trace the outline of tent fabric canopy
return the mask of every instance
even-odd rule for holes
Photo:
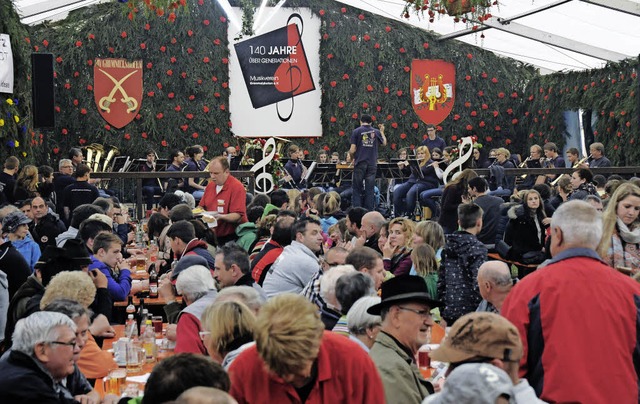
[[[586,70],[603,67],[607,62],[639,57],[640,48],[640,0],[499,0],[500,5],[491,9],[493,18],[486,23],[494,28],[471,31],[472,23],[455,23],[453,18],[446,15],[436,16],[435,22],[428,22],[428,16],[411,15],[409,20],[401,16],[405,2],[401,0],[336,0],[342,3],[443,35],[442,40],[459,40],[488,50],[502,56],[512,58],[538,67],[543,74],[564,71]],[[69,11],[108,0],[13,0],[24,24],[37,24],[47,20],[64,18]]]

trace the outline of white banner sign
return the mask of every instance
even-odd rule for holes
[[[233,132],[236,136],[249,137],[317,137],[322,135],[321,118],[321,92],[319,82],[320,19],[305,8],[292,10],[288,8],[265,8],[255,16],[257,24],[255,35],[251,37],[246,36],[239,41],[235,40],[239,33],[239,24],[229,24],[228,31],[230,56],[229,71],[229,86],[231,90],[229,104]],[[242,14],[240,9],[234,8],[237,21],[241,22]]]
[[[14,80],[13,59],[9,34],[0,34],[0,92],[7,93],[13,93]]]

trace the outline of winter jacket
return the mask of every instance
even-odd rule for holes
[[[6,274],[0,270],[0,313],[3,315],[0,315],[0,341],[4,339],[4,335],[5,331],[7,317],[6,314],[8,311],[9,303],[9,299],[8,282]]]
[[[111,297],[112,297],[113,301],[126,301],[131,290],[132,283],[130,269],[122,269],[116,274],[112,269],[102,262],[97,259],[92,255],[91,258],[92,262],[89,266],[89,270],[98,269],[105,275],[108,281],[108,284],[107,288]]]
[[[59,218],[57,214],[53,213],[48,213],[35,224],[31,230],[33,238],[38,244],[43,252],[47,245],[56,246],[56,237],[67,230],[63,222]]]
[[[486,261],[488,250],[475,236],[465,231],[457,231],[452,234],[446,235],[446,242],[442,257],[442,262],[439,270],[438,283],[438,297],[445,305],[442,316],[448,324],[452,324],[463,315],[475,311],[482,299],[480,295],[477,283],[477,275],[479,267]]]
[[[76,238],[79,231],[80,230],[70,226],[65,232],[61,233],[55,238],[56,246],[61,247],[63,247],[67,240],[71,239]]]
[[[520,262],[523,254],[533,251],[540,251],[544,248],[545,231],[545,227],[542,223],[542,216],[539,212],[536,219],[528,214],[523,205],[517,205],[510,208],[508,212],[509,221],[506,228],[504,236],[504,241],[511,246],[508,258],[512,260]],[[538,225],[541,231],[539,232],[534,220],[538,220]]]
[[[27,262],[32,272],[33,272],[36,263],[41,255],[41,250],[37,243],[33,240],[30,234],[28,234],[24,239],[12,241],[13,246],[20,252]],[[7,238],[5,241],[9,241]]]
[[[587,182],[583,183],[575,190],[568,196],[568,200],[584,200],[588,195],[592,195],[599,196],[595,185],[591,183]]]
[[[207,350],[203,342],[200,337],[199,333],[202,329],[201,321],[202,315],[207,307],[213,304],[217,296],[217,290],[209,290],[206,294],[187,306],[181,313],[178,319],[176,333],[176,340],[175,353],[181,353],[185,352],[207,354]]]
[[[236,243],[242,247],[245,251],[249,252],[252,247],[256,241],[257,237],[257,227],[255,223],[251,222],[247,222],[240,225],[236,228],[236,235],[239,237]]]
[[[215,259],[208,250],[208,245],[204,240],[192,239],[187,245],[181,256],[176,259],[178,259],[188,255],[198,255],[206,259],[209,267],[209,269],[213,270],[215,266]]]
[[[425,380],[420,373],[414,358],[407,352],[407,348],[400,346],[397,340],[385,332],[382,331],[377,334],[376,340],[370,352],[370,356],[377,368],[383,383],[387,403],[419,404],[425,397],[434,392],[433,387],[430,382]]]
[[[293,241],[290,246],[286,246],[269,270],[267,275],[263,284],[263,289],[269,298],[284,293],[292,293],[299,294],[318,271],[320,267],[319,261],[315,254],[307,247],[303,244],[297,241]]]
[[[437,222],[443,227],[445,234],[450,234],[457,230],[458,226],[458,218],[457,211],[458,207],[462,202],[462,196],[466,190],[462,189],[461,184],[445,186],[441,199],[441,213]]]
[[[5,242],[0,245],[0,269],[6,273],[8,282],[9,298],[11,300],[18,290],[27,280],[27,279],[32,273],[31,269],[21,253],[14,248],[11,242]]]

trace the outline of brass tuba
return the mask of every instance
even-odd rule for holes
[[[105,172],[109,169],[110,169],[109,165],[112,161],[114,157],[120,155],[120,152],[118,148],[114,146],[111,146],[111,148],[107,154],[107,155],[103,164],[102,171]]]
[[[99,167],[99,162],[101,158],[104,153],[104,149],[102,145],[95,143],[93,143],[85,147],[86,151],[86,163],[93,172],[98,171]]]

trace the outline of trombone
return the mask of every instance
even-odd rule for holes
[[[572,168],[574,169],[578,168],[590,158],[591,158],[591,154],[589,154],[589,155],[580,160],[573,165]],[[568,174],[560,174],[556,179],[551,182],[551,187],[556,186],[560,179],[561,178]]]

